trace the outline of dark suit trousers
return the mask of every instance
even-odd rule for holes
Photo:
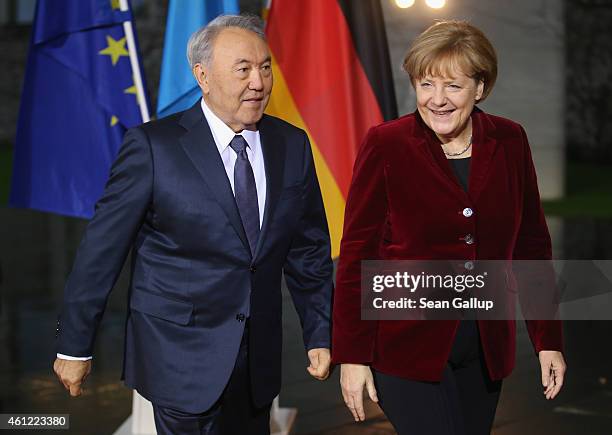
[[[440,382],[426,382],[410,380],[373,371],[380,406],[399,435],[486,435],[490,434],[501,389],[502,381],[490,381],[480,342],[476,320],[462,320],[459,326],[449,359]]]
[[[251,435],[266,435],[270,433],[269,425],[271,404],[262,408],[256,408],[252,405],[248,356],[248,336],[249,330],[247,321],[240,348],[231,377],[220,398],[210,409],[200,414],[191,414],[153,404],[155,423],[158,435],[234,435],[238,434]]]

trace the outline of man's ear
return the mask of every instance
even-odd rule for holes
[[[204,94],[208,94],[209,90],[209,73],[208,69],[200,63],[198,63],[193,66],[192,72],[199,86]]]

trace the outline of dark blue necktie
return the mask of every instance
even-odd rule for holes
[[[257,244],[260,232],[258,199],[254,174],[246,152],[247,143],[242,136],[237,135],[231,140],[230,147],[237,153],[237,159],[234,168],[234,189],[236,202],[247,237],[252,254],[254,254]]]

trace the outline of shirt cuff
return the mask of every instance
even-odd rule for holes
[[[57,353],[57,358],[65,360],[78,361],[87,361],[92,359],[92,356],[84,357],[78,357],[70,356],[59,353]]]

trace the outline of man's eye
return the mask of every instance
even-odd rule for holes
[[[238,70],[236,71],[243,72],[247,72],[248,70],[248,68],[246,67],[241,67],[243,68],[238,68]]]
[[[269,70],[271,69],[271,65],[267,64],[269,65],[263,65],[262,68],[264,70]]]

